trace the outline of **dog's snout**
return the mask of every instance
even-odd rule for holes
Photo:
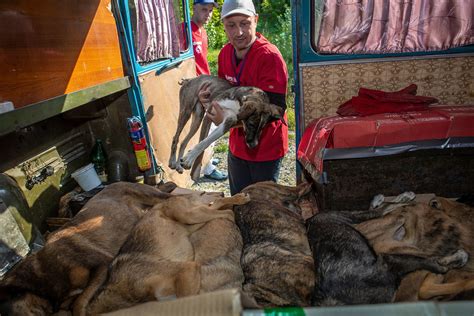
[[[252,149],[258,146],[258,140],[254,140],[250,142],[246,142],[247,146],[251,149]]]

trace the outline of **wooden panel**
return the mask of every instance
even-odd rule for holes
[[[84,1],[70,0],[56,1],[2,0],[0,4],[0,74],[0,101],[12,101],[16,108],[116,79],[124,76],[117,32],[114,18],[110,10],[110,0],[94,0]]]
[[[415,59],[395,61],[381,61],[361,63],[326,65],[311,65],[302,67],[302,79],[304,118],[304,129],[313,119],[323,116],[334,115],[339,105],[348,100],[353,96],[357,95],[359,87],[363,87],[388,91],[395,91],[414,83],[418,85],[418,95],[432,96],[438,98],[441,104],[474,104],[474,56],[469,57],[454,57],[427,59]]]
[[[180,85],[177,83],[183,78],[191,78],[195,76],[195,66],[194,59],[185,60],[178,68],[173,68],[158,76],[153,72],[148,73],[140,77],[140,82],[144,97],[145,111],[148,111],[151,106],[153,106],[153,118],[148,122],[148,126],[151,132],[151,137],[156,158],[165,171],[166,180],[171,180],[181,186],[185,187],[191,183],[189,171],[179,174],[175,171],[168,168],[168,163],[172,139],[176,130],[179,111],[179,93]],[[197,143],[199,136],[199,130],[188,145],[188,150]],[[189,121],[181,134],[181,140],[185,137],[189,129]]]

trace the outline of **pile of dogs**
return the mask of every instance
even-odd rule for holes
[[[68,224],[49,235],[45,247],[27,257],[10,271],[0,283],[0,315],[47,315],[59,310],[71,310],[74,315],[95,315],[153,300],[166,300],[228,288],[240,288],[253,302],[254,307],[285,306],[323,306],[379,303],[428,299],[471,299],[474,295],[474,261],[470,256],[473,252],[474,219],[471,206],[439,197],[426,202],[415,202],[413,193],[403,193],[390,202],[380,196],[375,197],[369,210],[356,212],[321,212],[309,218],[304,206],[312,205],[314,197],[310,184],[288,187],[269,182],[256,183],[235,196],[225,197],[218,193],[193,192],[178,195],[172,182],[159,187],[122,182],[110,185],[92,198]]]

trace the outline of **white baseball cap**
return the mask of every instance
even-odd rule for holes
[[[221,15],[221,20],[228,16],[236,14],[242,14],[248,16],[257,16],[254,5],[252,0],[225,0],[222,6]]]

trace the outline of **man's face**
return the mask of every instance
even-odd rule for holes
[[[256,31],[258,16],[249,16],[238,14],[228,17],[224,18],[223,22],[225,31],[230,43],[233,45],[236,50],[240,50],[244,49],[248,47],[252,44],[256,37]]]
[[[211,19],[214,6],[213,4],[195,4],[193,7],[193,19],[194,19],[199,23],[203,25],[208,23]]]

